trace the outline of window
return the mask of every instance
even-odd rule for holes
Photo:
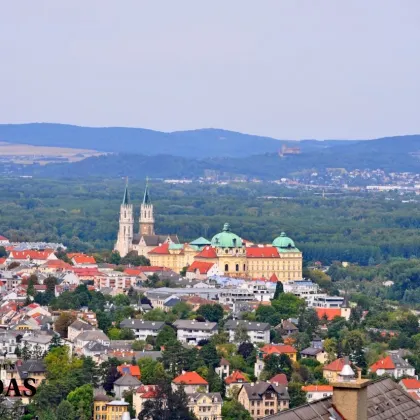
[[[228,272],[229,270],[228,264],[225,264],[225,272]]]
[[[239,264],[236,264],[236,272],[240,271],[239,270]]]

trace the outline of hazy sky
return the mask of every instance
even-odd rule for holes
[[[135,126],[167,131],[208,127],[216,127],[286,139],[311,138],[368,138],[388,135],[420,133],[420,0],[210,0],[147,0],[118,1],[112,0],[38,0],[34,1],[0,0],[0,123],[35,122],[56,122],[95,126]]]

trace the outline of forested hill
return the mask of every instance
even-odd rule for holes
[[[66,164],[52,164],[42,167],[28,167],[24,169],[27,174],[49,177],[80,177],[95,176],[103,178],[108,177],[128,176],[134,179],[142,179],[151,174],[156,178],[192,178],[205,176],[210,171],[215,171],[219,174],[240,175],[247,177],[257,177],[263,179],[277,179],[298,174],[309,174],[314,171],[323,171],[329,168],[343,168],[347,170],[362,169],[382,169],[388,172],[420,172],[420,157],[414,153],[420,150],[420,136],[411,136],[401,140],[389,139],[368,141],[350,145],[344,145],[317,150],[308,151],[298,155],[292,155],[280,158],[277,153],[231,158],[233,157],[199,159],[167,155],[160,155],[150,156],[131,154],[113,154],[105,156],[88,158],[79,162]]]
[[[29,124],[0,124],[0,141],[19,144],[26,144],[38,146],[50,146],[89,149],[107,152],[144,154],[149,155],[166,154],[176,156],[200,158],[217,157],[243,157],[265,153],[277,153],[284,144],[292,147],[297,146],[306,152],[355,143],[357,141],[343,140],[331,140],[319,141],[313,140],[295,141],[279,140],[272,138],[246,134],[220,129],[201,129],[168,133],[139,128],[128,128],[116,127],[104,128],[82,127],[62,124],[40,123],[33,123]]]
[[[272,138],[249,135],[231,131],[216,129],[205,129],[167,133],[139,128],[125,128],[119,127],[101,128],[83,127],[60,124],[39,123],[33,124],[0,125],[0,141],[43,146],[52,146],[91,149],[107,152],[126,153],[132,153],[148,155],[165,154],[177,156],[202,158],[216,156],[234,156],[238,157],[267,152],[277,152],[284,142]]]

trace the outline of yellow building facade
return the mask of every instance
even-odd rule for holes
[[[195,261],[204,261],[216,264],[218,274],[231,277],[259,279],[264,278],[268,280],[286,282],[292,280],[302,280],[302,254],[292,241],[284,232],[269,245],[257,245],[244,241],[237,235],[230,230],[230,226],[226,223],[221,232],[213,237],[211,241],[200,238],[188,244],[163,243],[146,254],[152,265],[167,267],[177,272],[190,265]]]

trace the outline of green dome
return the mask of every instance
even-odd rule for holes
[[[272,244],[274,247],[281,248],[295,248],[295,245],[292,239],[286,236],[285,232],[282,232],[279,237],[275,238]]]
[[[211,243],[211,247],[226,248],[239,248],[243,246],[242,240],[239,236],[235,234],[230,231],[230,226],[228,223],[224,223],[223,231],[217,234],[212,238]]]

